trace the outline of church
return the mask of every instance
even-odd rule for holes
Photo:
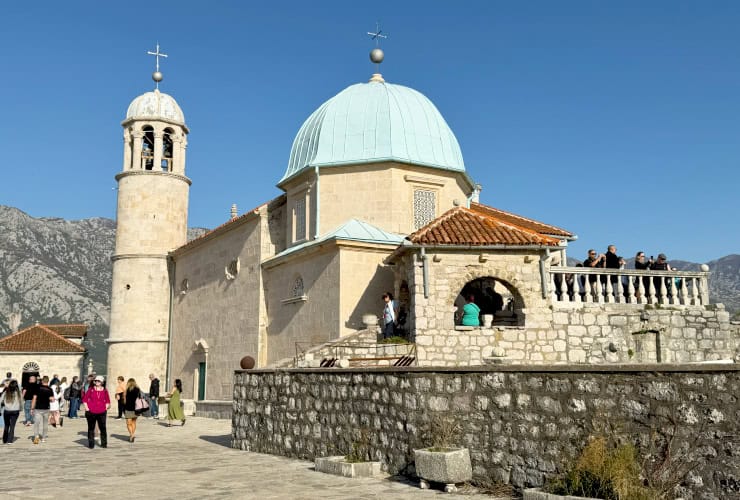
[[[122,122],[124,139],[123,166],[118,175],[117,233],[113,262],[108,378],[123,375],[144,383],[152,372],[170,385],[176,377],[183,381],[184,397],[199,401],[230,401],[233,396],[233,374],[243,356],[254,357],[257,367],[273,366],[310,349],[368,331],[366,317],[382,312],[382,293],[392,291],[406,315],[405,331],[415,339],[419,364],[455,366],[480,364],[503,348],[512,359],[533,363],[584,363],[633,359],[655,360],[656,350],[635,342],[629,328],[647,327],[636,306],[643,303],[638,291],[620,287],[634,280],[605,280],[608,290],[601,290],[601,281],[580,278],[582,293],[573,293],[573,274],[555,274],[553,267],[566,262],[566,247],[576,236],[566,230],[479,203],[480,186],[467,174],[458,141],[438,109],[426,96],[411,88],[387,81],[377,72],[366,81],[349,86],[318,107],[297,130],[282,178],[276,180],[282,194],[271,200],[261,200],[241,215],[234,206],[229,221],[193,240],[186,241],[190,180],[186,174],[187,127],[184,114],[174,98],[156,89],[133,99]],[[457,312],[463,296],[484,300],[495,292],[501,303],[488,330],[459,326]],[[672,299],[674,304],[706,305],[706,272],[684,277],[688,287]],[[619,323],[591,320],[586,307],[611,308],[611,301],[627,318]],[[375,48],[370,60],[380,64],[383,52]],[[157,69],[152,78],[158,83],[163,77]]]

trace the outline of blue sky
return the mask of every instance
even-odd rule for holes
[[[373,45],[365,34],[378,20],[390,37],[383,45],[387,57],[380,69],[387,81],[413,87],[434,101],[458,138],[470,176],[483,185],[481,202],[569,229],[580,236],[568,253],[582,259],[590,246],[602,250],[614,242],[622,255],[667,253],[670,259],[705,261],[740,251],[737,192],[740,178],[740,2],[614,2],[380,1],[366,2],[146,2],[5,2],[0,13],[0,204],[14,206],[34,216],[73,218],[115,217],[115,179],[122,162],[122,120],[131,99],[152,88],[153,58],[145,54],[158,42],[169,57],[161,63],[165,77],[160,89],[178,99],[190,128],[186,173],[192,180],[189,225],[211,228],[226,221],[232,202],[243,212],[279,194],[276,184],[286,168],[293,138],[303,121],[317,106],[349,85],[367,80],[374,70],[367,56]]]

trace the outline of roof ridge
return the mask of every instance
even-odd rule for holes
[[[573,234],[569,231],[557,226],[539,221],[534,219],[517,214],[488,205],[482,203],[476,202],[471,202],[471,208],[474,205],[481,208],[483,210],[490,210],[498,212],[512,217],[518,219],[526,221],[532,223],[551,228],[572,236]]]
[[[35,324],[27,327],[12,334],[7,336],[0,339],[0,344],[9,343],[9,340],[19,336],[20,335],[25,333],[29,333],[35,328],[39,328],[52,336],[61,340],[66,344],[73,347],[80,352],[84,352],[86,349],[80,345],[55,332],[47,327],[46,325],[39,324]]]

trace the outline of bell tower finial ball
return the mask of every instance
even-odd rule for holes
[[[384,53],[381,49],[376,47],[370,53],[370,59],[373,63],[377,64],[380,64],[384,59]]]
[[[153,80],[158,83],[162,81],[163,79],[163,74],[159,71],[155,71],[154,73],[153,71],[152,78]]]

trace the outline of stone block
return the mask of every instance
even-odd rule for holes
[[[573,325],[568,325],[567,330],[568,335],[579,336],[585,336],[588,334],[587,330],[585,326]]]
[[[321,457],[315,459],[315,471],[322,472],[351,478],[362,477],[378,477],[381,473],[381,462],[347,462],[344,456],[332,456],[330,457]]]
[[[627,318],[624,316],[610,316],[609,319],[609,324],[613,326],[626,326],[628,323]]]
[[[554,342],[553,347],[556,352],[565,352],[567,348],[567,345],[565,341],[561,340],[557,340],[555,341]]]
[[[415,464],[416,474],[420,477],[429,481],[439,482],[445,484],[453,484],[465,482],[472,479],[472,469],[470,459],[470,455],[467,448],[445,451],[431,451],[431,449],[426,449],[414,450]]]

